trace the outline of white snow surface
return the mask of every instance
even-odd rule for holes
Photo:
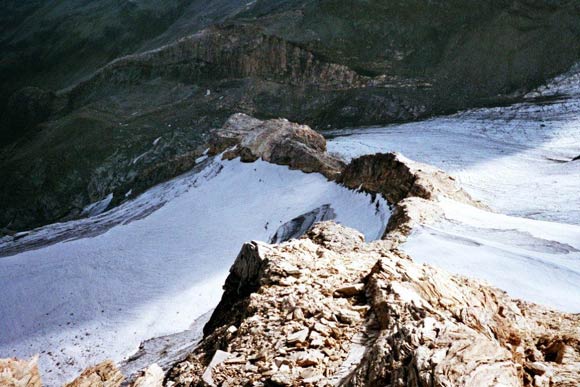
[[[580,312],[580,160],[570,161],[580,155],[580,66],[528,95],[525,102],[506,107],[476,109],[445,117],[434,118],[426,121],[378,128],[365,128],[331,133],[327,149],[348,159],[378,152],[397,151],[412,159],[437,166],[454,176],[463,188],[501,214],[480,210],[444,199],[445,220],[433,225],[418,227],[402,247],[417,261],[432,264],[452,272],[482,279],[506,291],[513,296],[566,311]]]
[[[190,173],[150,190],[133,201],[93,218],[45,227],[27,234],[19,241],[0,240],[0,250],[25,242],[39,238],[48,242],[56,235],[60,241],[47,246],[37,243],[35,249],[0,258],[0,282],[3,286],[0,302],[0,357],[26,357],[40,352],[40,367],[45,385],[57,385],[73,377],[86,367],[107,358],[119,361],[137,350],[139,343],[153,337],[183,331],[199,316],[216,305],[222,294],[221,286],[242,244],[250,240],[269,240],[282,223],[325,204],[330,204],[337,216],[337,221],[364,233],[369,240],[381,237],[390,214],[385,200],[372,201],[369,195],[352,191],[328,181],[320,174],[308,174],[260,161],[250,164],[237,161],[209,161],[200,173]],[[95,224],[108,224],[108,229],[95,231]],[[86,237],[72,239],[72,234],[81,234],[88,229]]]
[[[349,159],[366,154],[396,151],[411,159],[437,166],[457,178],[461,186],[478,199],[482,200],[496,210],[509,215],[568,223],[580,224],[580,160],[569,162],[580,154],[580,69],[578,69],[531,94],[537,97],[544,95],[549,99],[532,100],[507,107],[476,109],[445,117],[434,118],[426,121],[380,127],[336,131],[329,133],[328,150]]]
[[[448,200],[443,200],[443,208],[445,212],[445,220],[434,225],[422,226],[415,230],[404,246],[404,250],[418,262],[432,264],[452,272],[482,279],[516,297],[569,312],[580,312],[580,226],[513,217],[481,210],[473,207]]]
[[[74,377],[82,369],[108,357],[118,362],[136,350],[140,342],[153,337],[180,332],[219,301],[227,272],[243,242],[250,240],[270,240],[279,225],[323,205],[330,204],[339,222],[362,231],[369,240],[381,236],[390,213],[384,201],[372,202],[369,196],[342,188],[317,174],[307,174],[259,161],[251,164],[200,159],[204,166],[155,188],[116,208],[90,218],[47,226],[0,240],[0,282],[3,286],[0,302],[0,357],[26,357],[39,352],[44,385],[54,386]],[[415,123],[338,131],[328,142],[329,151],[349,158],[377,152],[397,151],[414,160],[436,165],[455,176],[464,188],[502,214],[484,211],[443,199],[444,221],[417,228],[402,247],[417,261],[434,264],[455,272],[483,279],[515,296],[569,311],[580,312],[580,161],[569,161],[580,154],[580,68],[576,68],[527,96],[528,100],[514,106],[475,110]]]

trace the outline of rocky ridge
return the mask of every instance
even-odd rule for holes
[[[351,161],[348,166],[343,160],[326,152],[326,141],[323,136],[305,125],[301,125],[281,119],[263,121],[238,112],[231,116],[222,129],[211,131],[209,155],[219,155],[225,159],[239,158],[245,162],[252,162],[258,159],[300,170],[307,173],[317,172],[349,188],[368,192],[374,195],[382,195],[392,207],[393,211],[386,231],[390,239],[400,238],[410,232],[413,224],[436,220],[441,213],[435,204],[438,198],[442,196],[478,207],[485,208],[484,204],[475,200],[466,192],[458,186],[454,178],[438,168],[410,160],[400,154],[394,153],[378,154],[362,156]]]
[[[280,120],[262,121],[240,114],[231,117],[223,130],[212,134],[211,153],[250,162],[259,158],[308,172],[319,172],[349,187],[383,195],[394,208],[384,239],[366,244],[360,233],[329,222],[317,223],[303,238],[275,245],[255,241],[244,244],[224,285],[224,295],[204,329],[204,338],[194,351],[165,374],[152,364],[132,384],[158,386],[319,385],[369,386],[378,385],[409,386],[485,385],[498,384],[513,386],[574,386],[580,378],[580,316],[552,311],[539,306],[512,299],[504,292],[477,281],[450,274],[427,265],[418,265],[397,247],[416,224],[432,221],[443,215],[437,204],[441,196],[482,207],[457,186],[453,178],[438,169],[411,161],[398,154],[379,154],[355,159],[348,165],[327,153],[324,138],[307,127]],[[70,386],[96,385],[119,386],[123,378],[111,362],[104,362],[82,373]]]
[[[317,224],[303,239],[273,245],[251,242],[243,246],[226,282],[224,296],[213,317],[201,346],[183,362],[179,363],[167,374],[166,386],[311,385],[373,386],[378,385],[409,386],[480,386],[498,384],[512,386],[575,386],[580,377],[580,347],[579,316],[553,312],[539,306],[512,299],[504,292],[474,280],[452,275],[427,265],[418,265],[387,241],[365,243],[362,234],[330,222]]]
[[[365,244],[361,234],[330,222],[319,223],[301,239],[274,246],[254,241],[244,245],[230,271],[222,299],[204,330],[206,336],[197,350],[167,373],[167,386],[238,385],[333,385],[356,386],[391,385],[395,386],[484,385],[498,384],[513,386],[575,385],[580,376],[579,316],[554,312],[539,306],[512,299],[504,292],[474,280],[452,275],[427,265],[419,265],[396,247],[415,224],[432,221],[442,215],[436,203],[441,196],[484,208],[457,186],[453,178],[433,167],[413,162],[398,154],[376,154],[355,159],[343,169],[336,180],[350,187],[381,194],[395,207],[384,240]],[[248,131],[228,145],[240,150]],[[255,159],[263,153],[254,152]]]
[[[238,157],[244,162],[252,162],[258,159],[280,165],[287,165],[292,169],[298,169],[308,173],[315,172],[321,173],[331,180],[335,180],[345,167],[345,163],[336,157],[329,155],[326,151],[326,141],[324,137],[307,126],[292,123],[284,119],[262,121],[244,114],[238,113],[230,117],[221,130],[213,131],[209,141],[209,154],[214,155],[224,152],[222,158],[230,160]]]

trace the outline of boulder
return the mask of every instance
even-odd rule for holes
[[[293,169],[298,169],[304,172],[319,172],[332,180],[336,179],[344,167],[344,163],[337,158],[326,153],[326,141],[323,136],[307,126],[289,122],[285,119],[278,119],[262,121],[241,113],[237,113],[231,116],[222,128],[211,132],[209,153],[213,155],[223,152],[223,159],[233,159],[238,157],[245,162],[252,162],[259,159],[279,165],[286,165]]]

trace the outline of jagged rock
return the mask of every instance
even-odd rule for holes
[[[65,387],[119,387],[124,380],[124,377],[115,365],[111,360],[106,360],[92,367],[86,369],[73,381],[65,385]]]
[[[417,387],[502,385],[507,386],[575,386],[580,377],[580,316],[557,312],[535,305],[512,299],[504,292],[473,280],[450,274],[430,266],[417,264],[387,241],[365,243],[361,234],[330,222],[316,224],[302,239],[262,248],[245,244],[226,283],[253,291],[236,293],[229,292],[228,309],[221,309],[214,325],[195,352],[171,371],[167,382],[173,386],[188,386],[199,377],[216,349],[225,350],[244,360],[228,362],[213,367],[213,379],[216,384],[301,386],[310,383],[319,385],[366,386],[384,385]],[[335,289],[363,282],[366,297],[335,297]],[[292,284],[284,286],[279,283],[283,266],[300,267],[301,273]],[[231,325],[237,326],[236,336],[226,334]],[[303,312],[300,320],[293,318],[298,307]]]
[[[294,345],[298,343],[302,343],[306,342],[309,332],[310,331],[306,328],[305,328],[291,334],[287,336],[287,340],[286,340],[289,345]]]
[[[230,270],[230,274],[227,278],[224,287],[224,293],[221,300],[212,316],[204,328],[204,334],[211,332],[217,327],[223,325],[225,321],[231,321],[230,325],[237,326],[236,321],[242,317],[233,306],[237,300],[252,293],[259,287],[260,279],[267,264],[265,252],[269,249],[269,246],[260,242],[251,242],[244,245]]]
[[[384,237],[396,242],[401,242],[412,229],[414,225],[430,223],[442,217],[442,211],[436,202],[439,198],[444,197],[485,209],[485,204],[475,200],[466,192],[458,186],[454,178],[438,168],[411,160],[398,153],[378,153],[362,156],[351,161],[344,170],[337,181],[352,189],[360,189],[375,194],[381,194],[392,205],[392,213],[387,225]]]
[[[435,199],[439,194],[464,203],[480,205],[456,184],[455,179],[443,171],[432,166],[410,160],[398,153],[378,153],[371,155],[366,155],[355,159],[346,167],[339,180],[345,186],[355,189],[360,188],[369,192],[383,194],[389,203],[395,204],[408,197],[418,197],[430,200]]]
[[[335,294],[344,296],[349,297],[357,295],[363,292],[364,292],[364,285],[363,283],[360,283],[356,284],[351,284],[343,286],[335,290]]]
[[[132,384],[132,387],[162,387],[165,374],[161,367],[156,364],[152,364],[144,370],[141,373],[135,380]]]
[[[411,232],[414,226],[421,224],[427,224],[432,223],[444,215],[441,208],[436,202],[418,197],[410,197],[402,200],[394,206],[385,231],[385,237],[390,239],[399,241],[406,235]]]
[[[252,162],[258,159],[281,165],[287,165],[292,169],[297,169],[307,172],[317,172],[321,173],[330,179],[336,179],[344,167],[344,162],[326,153],[326,141],[324,137],[307,126],[295,124],[283,119],[261,121],[241,113],[237,113],[230,117],[222,129],[213,131],[210,140],[210,154],[217,154],[225,151],[223,158],[230,159],[240,157],[242,161]]]
[[[0,386],[11,387],[41,387],[41,380],[38,368],[38,355],[29,360],[9,359],[0,359]]]
[[[203,374],[202,377],[203,382],[210,386],[215,386],[213,378],[213,372],[214,368],[222,363],[232,356],[228,352],[217,350],[212,359]]]

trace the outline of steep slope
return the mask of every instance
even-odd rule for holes
[[[164,32],[182,16],[188,7],[199,7],[199,1],[193,3],[180,0],[156,0],[120,2],[113,0],[106,0],[97,2],[85,0],[74,0],[60,1],[6,1],[2,3],[2,20],[0,32],[0,50],[3,54],[1,65],[0,85],[7,95],[2,95],[2,103],[15,90],[24,86],[32,86],[55,90],[72,85],[115,58],[137,51],[144,43]],[[210,18],[204,23],[198,22],[202,17],[201,13],[193,17],[189,14],[190,24],[203,26],[215,21]],[[221,1],[220,5],[225,15],[227,2]]]
[[[77,8],[51,2],[40,8],[13,8],[25,22],[6,28],[5,47],[11,53],[4,75],[22,71],[18,49],[48,51],[50,55],[29,54],[41,58],[70,58],[74,71],[65,66],[50,68],[41,60],[32,60],[51,73],[37,75],[43,79],[72,77],[47,86],[33,81],[34,76],[11,76],[6,80],[50,88],[71,85],[118,54],[138,53],[115,61],[71,89],[56,92],[30,88],[17,92],[8,102],[1,131],[16,141],[0,151],[0,178],[7,183],[0,194],[7,207],[0,215],[0,226],[13,231],[80,216],[83,207],[114,192],[113,207],[124,200],[122,194],[133,186],[135,193],[188,169],[202,152],[207,129],[220,126],[232,114],[239,111],[262,117],[283,117],[321,127],[371,124],[414,119],[469,106],[502,103],[519,97],[527,90],[567,68],[579,58],[579,9],[576,1],[523,0],[479,2],[469,0],[394,2],[372,1],[259,1],[246,4],[230,1],[185,3],[180,1],[99,2],[100,6],[78,0]],[[161,146],[149,152],[151,143],[162,136]],[[2,86],[7,97],[15,87]],[[147,156],[132,164],[132,160],[147,152]],[[62,38],[71,36],[71,47]],[[89,14],[94,23],[84,23]],[[27,32],[40,31],[30,37]]]

